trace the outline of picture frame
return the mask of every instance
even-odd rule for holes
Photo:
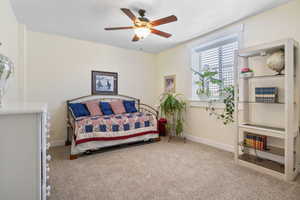
[[[118,93],[118,73],[116,72],[95,71],[94,71],[92,71],[91,86],[91,92],[94,96],[94,94],[107,95],[117,95]]]
[[[167,93],[175,93],[176,91],[176,75],[167,75],[169,76],[164,76],[164,92]]]

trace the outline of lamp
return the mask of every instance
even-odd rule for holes
[[[151,32],[151,30],[147,27],[138,27],[134,28],[134,31],[137,36],[141,39],[143,39],[147,37]]]

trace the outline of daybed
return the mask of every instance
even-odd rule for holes
[[[140,103],[139,99],[123,95],[90,95],[66,101],[68,110],[67,114],[68,136],[66,143],[66,145],[71,144],[71,148],[70,159],[76,159],[81,153],[88,152],[102,148],[112,146],[140,141],[157,140],[159,136],[157,128],[157,123],[158,111],[148,105]],[[91,116],[75,117],[72,106],[75,104],[81,104],[86,105],[86,103],[91,101],[108,102],[119,101],[133,103],[136,108],[136,110],[118,114]]]

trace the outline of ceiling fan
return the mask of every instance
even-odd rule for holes
[[[105,28],[105,30],[119,30],[130,29],[134,29],[135,34],[132,40],[134,42],[138,41],[145,38],[151,33],[158,35],[165,38],[168,38],[172,36],[171,34],[161,31],[158,30],[153,28],[154,27],[172,22],[177,21],[177,16],[173,15],[167,17],[152,21],[145,17],[145,10],[141,9],[138,12],[140,16],[141,17],[136,17],[129,9],[125,8],[121,8],[122,11],[132,20],[133,24],[133,26],[121,27]]]

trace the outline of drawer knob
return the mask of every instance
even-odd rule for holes
[[[48,143],[47,143],[46,147],[48,151],[49,149],[51,145],[52,144]],[[51,157],[51,156],[50,155],[50,157]]]
[[[47,172],[50,172],[50,168],[48,166],[46,169]]]

